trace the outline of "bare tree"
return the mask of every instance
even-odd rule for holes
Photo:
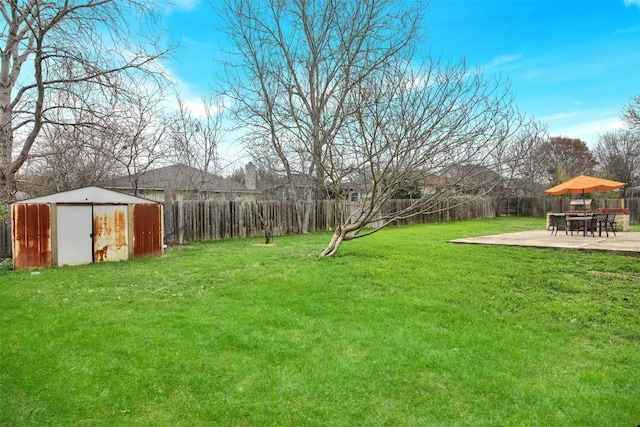
[[[368,235],[398,219],[439,209],[441,201],[462,194],[482,195],[493,189],[499,172],[493,154],[516,136],[525,121],[511,106],[512,100],[508,84],[498,79],[485,78],[481,72],[471,70],[464,64],[446,64],[429,57],[415,70],[414,55],[423,8],[422,3],[380,0],[276,1],[226,0],[229,31],[238,49],[239,60],[231,70],[232,96],[236,102],[236,117],[248,131],[246,141],[264,151],[274,153],[291,182],[295,172],[309,178],[310,187],[307,202],[322,187],[336,199],[338,219],[334,235],[322,255],[334,255],[344,241]],[[402,186],[412,182],[426,183],[435,177],[439,181],[398,213],[381,214],[382,207]],[[361,189],[362,196],[356,206],[350,203],[351,196],[345,187]]]
[[[547,138],[546,127],[530,119],[528,122],[524,122],[521,130],[509,140],[497,145],[495,150],[490,155],[490,162],[497,174],[500,182],[495,187],[493,193],[496,199],[496,217],[501,214],[504,200],[517,194],[528,196],[540,194],[543,189],[536,175],[536,155]]]
[[[546,187],[547,172],[540,167],[546,161],[544,160],[545,152],[541,149],[548,140],[548,136],[546,126],[539,135],[532,134],[528,136],[525,131],[525,137],[521,142],[526,145],[522,150],[524,156],[520,159],[513,180],[518,182],[518,187],[522,190],[524,197],[535,197],[541,194]],[[515,149],[516,151],[515,156],[520,151],[516,144]]]
[[[600,166],[602,173],[608,178],[628,184],[621,191],[621,195],[624,199],[627,190],[640,185],[640,134],[632,132],[631,130],[621,130],[617,132],[609,132],[600,136],[595,149],[595,154]]]
[[[126,81],[144,84],[147,77],[161,75],[154,61],[166,53],[157,39],[150,39],[148,29],[155,30],[153,11],[155,4],[144,0],[121,1],[111,0],[94,0],[54,2],[6,0],[0,8],[1,19],[0,76],[0,199],[11,200],[15,189],[15,175],[28,157],[44,125],[49,124],[72,124],[76,115],[58,113],[71,107],[62,103],[71,95],[86,101],[78,106],[84,113],[95,112],[99,117],[103,107],[111,105],[107,100],[121,94],[120,82]],[[128,21],[134,15],[136,19],[136,34],[130,34]],[[87,97],[81,96],[88,92],[92,95]]]
[[[622,119],[626,122],[630,129],[640,132],[640,94],[633,97],[625,107],[622,113]]]
[[[111,137],[115,142],[109,145],[116,151],[107,154],[123,168],[131,183],[134,195],[138,195],[138,178],[146,171],[166,158],[168,154],[170,121],[165,117],[163,105],[164,97],[163,92],[149,87],[147,91],[140,89],[131,90],[123,103],[117,106],[118,111],[108,117],[108,124],[106,128],[111,132]]]
[[[219,99],[209,98],[201,98],[204,113],[203,117],[194,116],[182,99],[178,98],[178,110],[175,117],[172,121],[170,135],[172,150],[171,160],[210,173],[215,173],[219,168],[218,148],[223,134],[222,123],[224,106]]]
[[[513,108],[509,87],[502,80],[485,78],[481,72],[471,70],[464,64],[446,64],[429,57],[418,70],[414,69],[413,55],[423,8],[420,2],[409,3],[377,0],[358,2],[346,0],[281,2],[275,0],[263,3],[240,0],[227,0],[229,31],[237,46],[240,59],[231,70],[232,96],[236,102],[236,117],[248,130],[246,140],[252,145],[277,157],[291,182],[296,174],[307,177],[310,190],[307,194],[307,203],[323,186],[335,199],[338,215],[334,236],[321,255],[334,255],[344,241],[371,234],[400,218],[437,210],[441,201],[461,194],[484,195],[496,186],[495,152],[518,133],[524,121]],[[437,182],[401,211],[381,215],[382,206],[408,182],[426,183],[435,177]],[[349,203],[351,197],[345,187],[359,186],[363,194],[357,207]]]
[[[66,107],[56,110],[59,118],[56,123],[48,122],[44,124],[29,156],[28,175],[33,182],[29,184],[22,182],[21,187],[30,188],[33,193],[63,191],[90,185],[100,185],[110,178],[125,175],[130,179],[132,188],[137,192],[137,177],[151,166],[162,160],[167,154],[166,130],[169,124],[162,105],[165,98],[164,93],[156,87],[142,85],[134,88],[127,88],[120,82],[121,93],[110,100],[102,99],[106,104],[101,106],[99,115],[97,110],[87,111],[81,107],[92,94],[87,92],[80,100],[69,96],[60,103]]]
[[[27,162],[22,166],[22,177],[28,177],[29,182],[20,181],[20,189],[29,189],[30,195],[36,195],[69,190],[89,185],[95,185],[108,175],[115,172],[116,160],[111,154],[118,150],[112,145],[117,143],[112,136],[112,132],[105,129],[107,123],[105,117],[99,117],[95,111],[90,111],[82,107],[90,103],[91,91],[80,94],[80,88],[76,87],[74,91],[68,91],[59,101],[60,107],[50,112],[48,121],[43,124],[36,142],[30,151]],[[110,117],[114,110],[102,107],[101,112],[111,111]]]
[[[353,115],[347,104],[350,94],[375,72],[409,54],[413,43],[418,36],[417,29],[422,15],[420,2],[327,0],[323,1],[285,1],[224,0],[228,32],[237,49],[238,61],[229,64],[227,80],[229,95],[235,102],[235,117],[246,132],[245,141],[248,148],[254,152],[254,160],[277,157],[281,173],[287,178],[289,185],[288,197],[298,199],[302,196],[306,200],[301,227],[302,233],[308,230],[313,199],[318,196],[324,197],[325,170],[321,165],[324,148],[338,138],[346,123]]]
[[[116,159],[104,153],[115,151],[110,145],[116,142],[98,128],[84,128],[80,126],[48,126],[44,125],[39,137],[39,141],[34,148],[30,156],[30,186],[22,183],[21,187],[31,188],[31,195],[44,194],[69,190],[90,185],[99,185],[103,179],[112,175],[117,168]]]

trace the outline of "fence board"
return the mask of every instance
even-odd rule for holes
[[[0,258],[7,258],[11,257],[12,248],[11,233],[11,222],[8,218],[4,220],[0,220]]]

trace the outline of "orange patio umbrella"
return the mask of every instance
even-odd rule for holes
[[[546,194],[553,195],[560,195],[568,193],[579,194],[583,194],[595,191],[607,191],[617,189],[624,187],[626,183],[599,178],[586,175],[581,175],[577,177],[544,191]]]
[[[551,195],[560,195],[568,193],[577,194],[582,194],[583,202],[585,198],[585,193],[596,191],[607,191],[617,189],[624,187],[626,183],[610,180],[585,175],[581,175],[549,189],[545,190],[545,193]],[[586,213],[586,202],[584,208]]]

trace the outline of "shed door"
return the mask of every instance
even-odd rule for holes
[[[163,248],[162,207],[160,204],[134,204],[133,209],[133,244],[134,248],[132,257],[136,258],[144,256],[161,255]]]
[[[52,256],[51,239],[51,224],[50,205],[46,204],[23,204],[17,203],[13,205],[12,217],[13,215],[13,243],[12,241],[14,267],[16,270],[25,268],[40,267],[51,265]]]
[[[76,265],[92,263],[92,207],[81,205],[71,206],[57,205],[57,243],[58,265]]]
[[[94,240],[93,249],[95,262],[127,260],[129,255],[128,244],[128,234],[127,205],[96,205],[93,209],[93,226]]]

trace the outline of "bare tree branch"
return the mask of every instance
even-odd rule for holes
[[[634,96],[624,108],[622,114],[622,118],[632,130],[634,129],[638,132],[640,132],[640,94]]]

